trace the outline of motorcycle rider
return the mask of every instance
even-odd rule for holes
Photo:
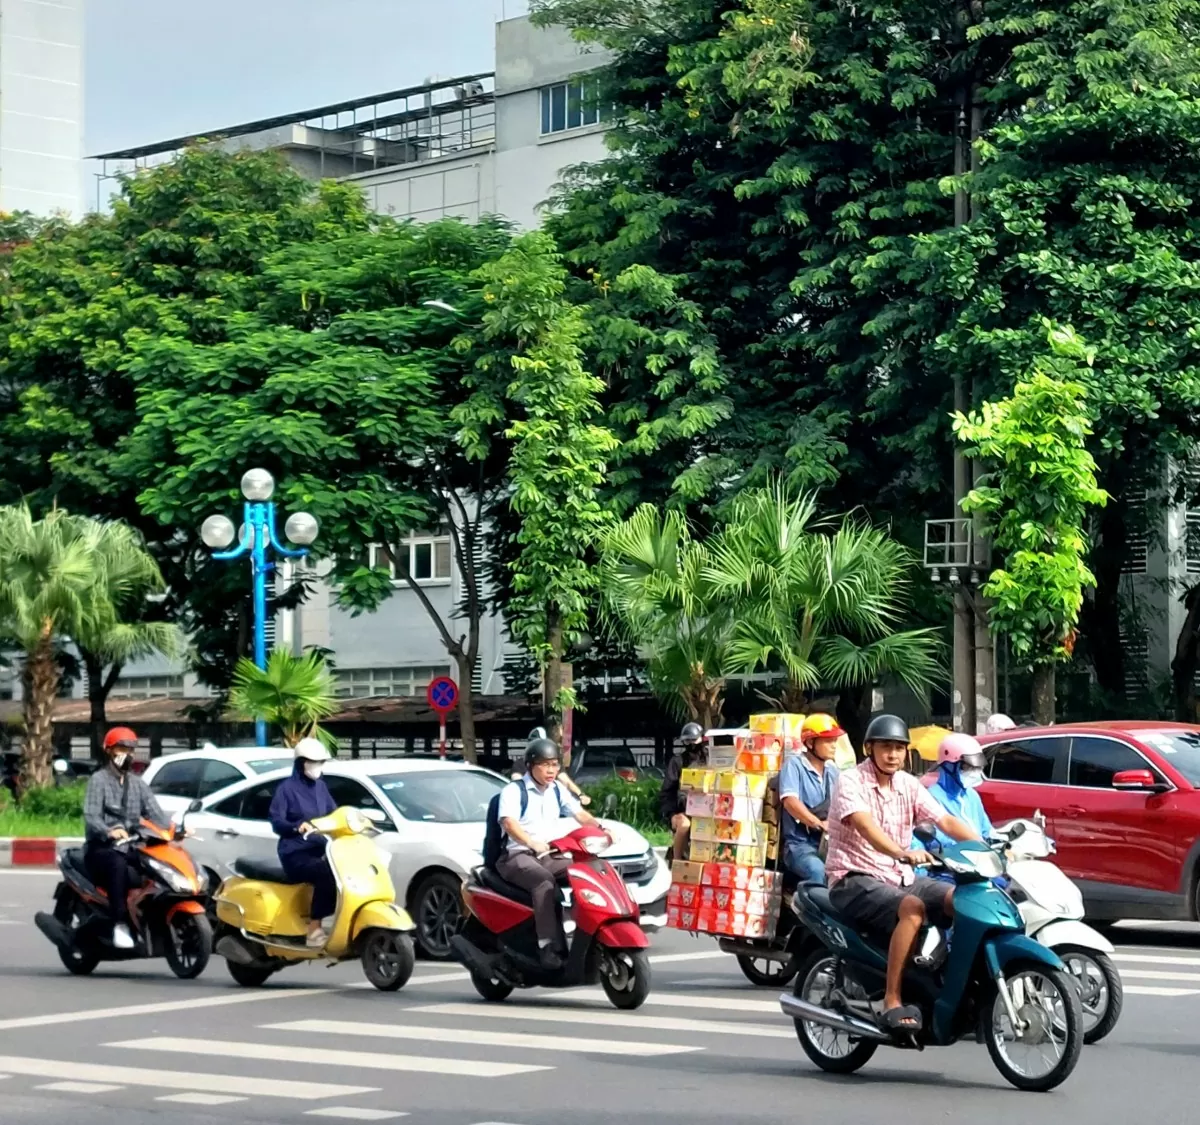
[[[950,733],[943,738],[938,751],[938,767],[935,780],[928,788],[930,793],[945,810],[969,826],[984,840],[990,839],[995,832],[977,790],[984,778],[985,757],[982,746],[974,737],[964,733]],[[948,842],[948,838],[938,830],[938,838],[944,844]]]
[[[802,752],[785,757],[779,780],[779,790],[783,813],[782,839],[784,866],[804,884],[825,884],[825,866],[819,855],[821,836],[827,829],[825,820],[839,772],[834,762],[839,740],[845,733],[832,716],[822,713],[815,713],[806,717],[801,728]]]
[[[584,793],[567,773],[562,772],[558,779],[584,806],[589,806],[591,802],[591,797]],[[544,739],[548,737],[547,729],[539,726],[532,730],[527,740],[527,744],[537,739]],[[514,780],[519,778],[522,774],[513,774]]]
[[[106,890],[112,926],[111,944],[118,950],[131,950],[135,943],[129,928],[127,899],[131,876],[131,862],[125,850],[116,845],[130,837],[143,819],[160,826],[168,825],[170,821],[143,780],[131,772],[137,743],[137,734],[129,727],[113,727],[102,740],[106,763],[89,778],[83,804],[83,815],[86,834],[84,864],[94,884]]]
[[[337,909],[337,887],[335,877],[326,857],[327,839],[314,831],[311,821],[334,812],[337,806],[322,776],[323,764],[331,758],[329,752],[317,738],[307,737],[300,740],[294,748],[293,774],[277,787],[268,814],[272,828],[280,838],[277,847],[279,861],[289,879],[301,883],[310,883],[313,888],[306,944],[315,950],[327,945],[329,935],[323,921]]]
[[[596,820],[558,779],[561,762],[559,747],[549,738],[536,738],[527,745],[525,756],[526,773],[520,779],[512,781],[502,790],[498,808],[499,822],[506,836],[504,851],[495,866],[500,877],[531,894],[541,962],[548,971],[562,968],[563,961],[557,949],[563,938],[557,907],[557,880],[573,862],[569,857],[552,855],[548,840],[555,837],[559,821],[566,815],[585,825],[597,824]]]
[[[686,799],[681,792],[681,770],[702,764],[707,754],[702,726],[695,722],[689,722],[682,728],[679,739],[681,746],[680,754],[672,756],[665,769],[659,797],[660,813],[664,821],[675,834],[671,851],[674,858],[683,859],[686,855],[691,823],[685,812]]]
[[[975,830],[945,810],[914,776],[904,771],[911,741],[907,724],[895,715],[883,714],[872,719],[864,736],[865,761],[840,775],[828,817],[829,844],[826,863],[832,905],[846,920],[890,937],[883,1008],[879,1015],[882,1028],[894,1032],[913,1032],[921,1030],[920,1009],[902,1004],[901,980],[927,919],[943,929],[952,926],[954,889],[936,880],[914,876],[912,868],[931,864],[932,858],[924,849],[908,847],[916,824],[929,821],[954,841],[978,840]]]

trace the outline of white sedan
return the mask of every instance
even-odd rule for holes
[[[209,744],[199,750],[178,753],[152,760],[142,776],[166,814],[179,814],[196,799],[203,799],[242,780],[262,776],[292,764],[293,756],[291,749],[280,747],[219,748]]]
[[[444,960],[450,956],[450,940],[462,923],[461,883],[470,870],[481,865],[487,805],[507,779],[467,763],[431,760],[375,759],[327,762],[324,777],[336,804],[364,809],[382,831],[376,842],[391,855],[390,871],[398,897],[414,917],[417,942],[428,957]],[[194,859],[213,873],[218,881],[228,875],[236,858],[275,860],[278,840],[266,817],[277,785],[292,771],[279,770],[226,788],[203,799],[201,811],[189,814],[186,825],[196,833],[186,844]],[[603,854],[621,874],[640,909],[643,927],[654,930],[665,924],[665,903],[671,872],[641,834],[626,824],[604,819],[614,844]],[[575,823],[566,822],[564,833]]]

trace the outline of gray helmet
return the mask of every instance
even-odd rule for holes
[[[694,745],[703,742],[704,734],[702,727],[697,722],[689,722],[682,729],[678,740],[685,746]]]
[[[910,734],[909,729],[905,721],[897,716],[890,714],[881,714],[872,719],[867,728],[864,737],[864,743],[869,743],[873,741],[889,741],[902,742],[907,745],[910,741]]]
[[[561,760],[561,753],[556,743],[548,738],[542,737],[531,740],[525,750],[525,764],[528,769],[538,762],[557,761]]]

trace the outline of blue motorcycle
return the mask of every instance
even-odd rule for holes
[[[1048,1091],[1062,1083],[1075,1069],[1083,1044],[1083,1015],[1078,987],[1055,953],[1028,937],[1017,905],[992,881],[1005,873],[1004,858],[996,851],[976,842],[939,848],[938,865],[955,880],[954,925],[950,939],[935,928],[926,929],[904,979],[904,1002],[919,1007],[923,1017],[920,1031],[889,1032],[878,1023],[886,971],[886,944],[839,917],[824,887],[801,887],[791,901],[800,921],[822,944],[799,969],[792,993],[780,996],[782,1011],[793,1019],[800,1044],[813,1063],[829,1073],[850,1074],[864,1066],[880,1046],[916,1049],[949,1045],[969,1037],[985,1043],[994,1064],[1007,1081],[1021,1090]],[[931,834],[920,830],[921,839],[932,840]]]

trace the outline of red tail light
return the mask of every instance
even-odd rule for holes
[[[628,768],[618,768],[616,772],[621,779],[628,782],[635,782],[637,779],[637,775],[636,770]]]

